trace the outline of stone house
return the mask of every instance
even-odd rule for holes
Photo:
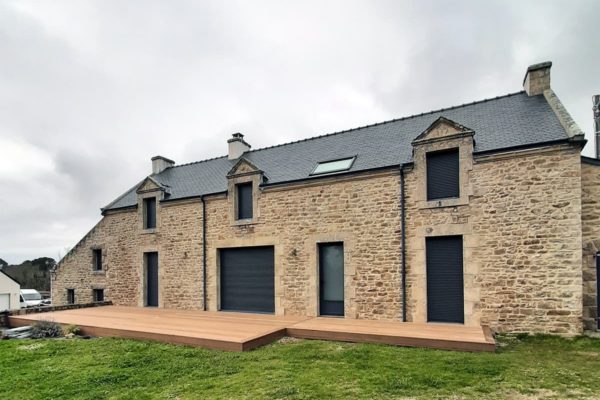
[[[118,305],[273,313],[277,315],[330,315],[348,318],[491,325],[494,330],[504,332],[542,332],[572,335],[597,327],[596,262],[600,244],[600,161],[580,156],[586,139],[550,87],[550,62],[529,66],[520,92],[254,151],[239,132],[228,140],[228,156],[181,165],[161,156],[152,158],[152,173],[102,210],[102,220],[62,259],[55,270],[51,286],[54,304],[108,300]]]

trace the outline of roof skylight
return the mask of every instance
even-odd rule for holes
[[[314,175],[330,173],[335,172],[345,171],[350,169],[356,157],[352,157],[341,159],[322,162],[318,162],[313,170],[310,175]]]

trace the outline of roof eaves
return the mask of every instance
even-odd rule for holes
[[[121,195],[104,207],[101,208],[101,212],[105,212],[104,211],[109,209],[115,204],[127,195],[132,191],[136,189],[140,184],[144,182],[146,178],[145,178],[139,182],[126,191]]]
[[[586,156],[581,156],[581,158],[582,162],[587,164],[596,166],[600,166],[600,159],[588,157]]]
[[[263,187],[267,187],[282,186],[306,182],[311,182],[331,178],[350,176],[364,173],[375,172],[385,170],[391,170],[398,169],[403,166],[413,165],[411,161],[410,163],[397,164],[358,170],[343,171],[324,174],[315,175],[311,175],[306,177],[283,181],[279,181],[270,183],[264,183],[259,186]]]
[[[477,151],[472,152],[475,155],[485,155],[490,154],[507,152],[512,151],[529,149],[534,148],[560,144],[565,144],[573,142],[568,138],[560,139],[542,142],[531,143],[527,144],[512,146],[501,148],[497,148],[489,150]]]

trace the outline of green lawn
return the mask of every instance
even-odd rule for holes
[[[246,353],[231,353],[140,341],[112,339],[74,340],[18,340],[0,341],[0,399],[50,399],[54,398],[117,399],[184,399],[207,398],[214,399],[237,398],[255,399],[362,398],[488,398],[527,399],[550,398],[600,398],[600,339],[582,338],[567,340],[554,337],[528,337],[523,339],[503,338],[498,353],[467,353],[363,344],[351,344],[334,342],[286,340]]]

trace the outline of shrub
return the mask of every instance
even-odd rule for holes
[[[36,322],[32,325],[31,337],[36,339],[43,338],[54,338],[63,336],[63,330],[60,324],[50,321],[41,320]]]
[[[65,335],[79,335],[79,334],[81,330],[79,326],[75,325],[68,325],[63,328],[63,331]]]

